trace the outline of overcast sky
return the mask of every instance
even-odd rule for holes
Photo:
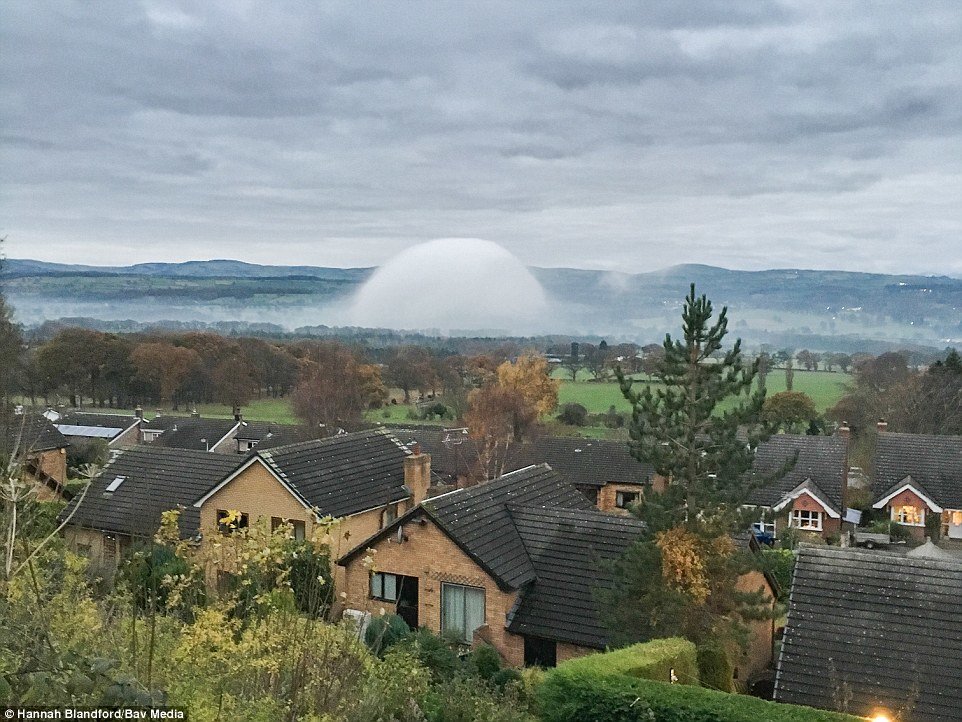
[[[527,264],[643,271],[692,262],[751,269],[789,267],[962,274],[962,2],[719,1],[715,2],[503,3],[155,1],[53,2],[7,0],[0,11],[0,163],[0,227],[7,256],[102,264],[229,257],[255,262],[349,266],[378,264],[411,244],[439,237],[478,237],[501,243]]]

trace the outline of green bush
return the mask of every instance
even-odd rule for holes
[[[860,718],[804,707],[770,702],[751,697],[725,693],[687,685],[673,685],[620,675],[606,676],[595,674],[586,669],[569,669],[566,664],[547,674],[538,694],[542,722],[569,722],[573,720],[590,720],[596,722],[773,722],[855,722]]]
[[[495,674],[501,671],[502,667],[500,655],[495,648],[488,644],[481,644],[471,652],[468,662],[468,667],[471,673],[483,680],[487,681],[491,681]]]
[[[323,618],[330,607],[334,591],[334,586],[329,555],[315,548],[310,542],[301,542],[291,541],[286,551],[289,559],[289,581],[298,610],[314,618]]]
[[[585,426],[587,420],[588,414],[586,407],[578,403],[570,402],[563,405],[557,418],[561,423],[569,425],[581,427]]]
[[[167,609],[169,596],[172,588],[170,580],[177,578],[189,579],[191,575],[190,565],[170,548],[159,544],[152,544],[133,552],[121,568],[119,581],[129,590],[138,609],[143,610],[153,609],[158,611]],[[187,606],[184,611],[189,612],[192,607],[203,603],[205,595],[202,580],[197,579],[187,588],[188,594],[181,593],[180,603]]]
[[[509,688],[505,693],[501,693],[485,684],[479,683],[476,678],[460,675],[451,680],[432,686],[422,702],[422,711],[427,722],[536,722],[535,718],[526,708],[523,699],[517,695],[516,690]]]
[[[420,628],[409,636],[405,643],[411,647],[421,666],[429,671],[434,681],[446,680],[450,679],[461,670],[462,665],[457,653],[444,639],[425,628]]]
[[[410,634],[410,629],[404,620],[399,615],[387,615],[380,617],[374,617],[369,623],[364,635],[365,644],[375,654],[380,656],[389,648],[407,638]]]
[[[734,691],[734,684],[733,675],[734,669],[728,654],[722,645],[717,642],[708,642],[699,646],[697,650],[697,657],[699,676],[702,686],[719,691],[730,692]]]
[[[623,675],[667,682],[670,678],[673,670],[677,679],[684,684],[697,684],[699,680],[696,647],[690,641],[680,638],[667,638],[634,645],[610,652],[589,655],[564,662],[558,668],[586,673],[600,677],[604,676]]]
[[[778,601],[786,602],[789,594],[796,557],[794,553],[789,549],[763,548],[759,556],[761,570],[771,574],[778,586]]]

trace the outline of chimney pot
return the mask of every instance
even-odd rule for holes
[[[143,409],[139,404],[135,409],[135,415],[139,420],[143,421],[144,419],[144,413]]]
[[[883,432],[887,430],[888,424],[884,418],[880,418],[877,423],[877,428],[879,432]]]
[[[840,426],[838,427],[837,431],[840,437],[849,438],[851,431],[847,421],[842,421]]]

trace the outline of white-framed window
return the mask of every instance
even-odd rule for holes
[[[909,505],[902,505],[900,506],[893,506],[891,510],[891,520],[903,525],[914,526],[925,526],[925,509]]]
[[[397,602],[398,598],[399,585],[399,575],[388,573],[376,572],[371,575],[370,592],[371,597],[378,600],[392,602]]]
[[[474,631],[485,623],[485,592],[483,588],[473,587],[455,584],[443,583],[441,591],[442,612],[441,617],[441,633],[452,635],[462,642],[470,643],[473,638]]]
[[[790,517],[790,526],[800,530],[811,531],[822,531],[822,522],[823,512],[804,510],[792,510]]]
[[[616,507],[620,509],[628,508],[631,504],[635,504],[640,499],[640,492],[616,491]]]

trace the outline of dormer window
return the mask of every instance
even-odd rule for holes
[[[631,505],[637,503],[640,497],[640,493],[636,492],[618,491],[616,494],[616,507],[620,509],[626,509]]]

